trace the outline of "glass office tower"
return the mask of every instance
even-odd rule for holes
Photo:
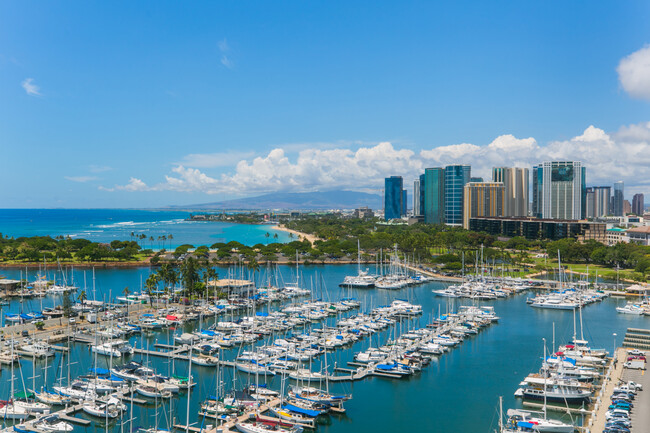
[[[463,225],[464,193],[464,186],[470,181],[471,175],[471,167],[468,165],[450,165],[445,167],[444,172],[444,207],[445,223],[452,225]]]
[[[403,192],[403,180],[401,176],[392,176],[385,179],[384,215],[386,221],[393,219],[397,219],[401,218],[403,209],[405,207],[402,203],[404,197]]]

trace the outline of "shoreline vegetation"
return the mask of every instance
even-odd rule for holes
[[[556,240],[530,240],[520,237],[501,239],[490,235],[442,225],[388,225],[377,219],[365,220],[334,215],[304,216],[291,219],[281,219],[271,230],[289,233],[291,241],[287,243],[274,242],[278,233],[266,232],[266,243],[249,246],[234,241],[209,245],[179,245],[174,251],[143,249],[145,245],[153,246],[154,241],[132,233],[130,241],[113,241],[108,244],[79,239],[42,237],[0,238],[0,268],[40,268],[44,263],[63,266],[115,268],[159,266],[167,262],[176,266],[190,257],[206,265],[242,265],[257,267],[271,264],[306,265],[357,264],[357,242],[360,247],[362,265],[367,268],[381,261],[389,263],[389,254],[397,253],[403,261],[423,264],[426,269],[445,276],[460,275],[464,266],[466,274],[476,273],[478,262],[495,274],[523,277],[546,272],[552,274],[557,273],[557,257],[559,251],[564,271],[621,282],[646,282],[650,276],[650,248],[634,244],[618,244],[610,247],[591,240],[582,244],[571,238]],[[244,224],[259,224],[263,222],[264,215],[246,214]],[[163,242],[174,238],[170,233]]]

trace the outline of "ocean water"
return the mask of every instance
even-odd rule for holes
[[[528,294],[524,293],[507,299],[481,302],[493,306],[501,320],[434,361],[419,374],[404,380],[372,378],[352,383],[331,384],[330,388],[337,392],[353,393],[353,399],[346,403],[347,414],[324,417],[316,432],[361,433],[415,431],[440,432],[493,432],[497,425],[499,395],[504,397],[504,409],[519,405],[513,394],[519,383],[527,374],[538,371],[543,354],[543,337],[549,349],[552,344],[552,329],[555,324],[556,345],[567,342],[573,335],[573,313],[565,311],[547,311],[532,308],[525,303]],[[421,317],[400,323],[400,331],[414,326],[423,326],[440,311],[455,310],[458,306],[473,303],[468,300],[455,300],[436,297],[432,292],[445,284],[435,282],[401,291],[359,290],[342,289],[337,286],[345,275],[357,273],[354,265],[303,266],[299,272],[305,286],[312,289],[314,298],[336,300],[345,297],[355,297],[362,302],[364,311],[388,303],[397,298],[410,300],[423,306],[424,313]],[[595,347],[603,347],[611,351],[615,343],[613,333],[617,334],[616,343],[620,343],[628,327],[650,328],[650,317],[637,317],[617,314],[614,307],[626,301],[610,298],[601,302],[585,307],[583,311],[584,336]],[[135,290],[151,271],[147,268],[131,269],[98,269],[95,274],[95,295],[97,299],[105,299],[126,287]],[[197,412],[201,401],[215,392],[216,382],[214,368],[192,366],[192,374],[199,384],[191,392],[189,422],[201,427]],[[344,366],[354,353],[385,342],[394,335],[394,330],[387,330],[367,338],[344,350],[338,350],[326,358],[327,366]],[[48,365],[48,383],[53,384],[55,375],[67,376],[67,359],[58,355],[47,363],[37,362],[36,386],[42,383],[45,369]],[[279,266],[261,269],[254,277],[258,282],[276,281],[280,284],[295,279],[295,267]],[[71,376],[87,372],[94,360],[87,345],[73,344]],[[172,364],[162,359],[143,359],[162,373],[188,374],[188,362],[177,361]],[[146,407],[135,405],[133,426],[154,426],[156,411],[153,404]],[[191,329],[187,328],[161,332],[148,338],[132,337],[131,343],[143,347],[171,341],[173,333]],[[226,369],[224,378],[227,389],[255,382],[255,378]],[[32,362],[24,359],[17,377],[16,387],[31,387]],[[177,422],[186,423],[187,394],[181,394],[173,403],[173,412]],[[6,399],[9,392],[9,369],[4,366],[0,374],[0,399]],[[4,311],[39,309],[40,301],[12,302]],[[166,402],[158,410],[158,425],[167,429],[170,409]],[[88,427],[75,426],[75,432],[106,431],[102,423],[96,421]],[[220,275],[246,276],[244,271],[220,268]],[[268,380],[269,387],[280,389],[280,377]],[[109,358],[99,356],[98,367],[109,367]],[[42,303],[50,305],[60,302],[57,297],[45,297]],[[224,356],[229,359],[236,357],[237,349],[225,351]],[[19,270],[2,270],[11,279],[19,274]],[[114,432],[122,431],[119,422],[107,426]],[[83,281],[83,271],[75,271],[75,282]],[[316,370],[326,360],[322,358],[313,363]],[[91,285],[91,274],[86,270],[86,282]],[[327,325],[334,325],[334,319],[329,319]]]
[[[186,211],[166,210],[101,209],[0,209],[0,233],[4,236],[18,237],[25,236],[69,236],[73,238],[83,238],[98,242],[109,242],[113,240],[132,240],[131,234],[148,236],[146,240],[140,241],[140,245],[144,248],[160,249],[164,248],[171,249],[183,244],[202,245],[210,245],[217,242],[227,242],[235,240],[247,245],[274,242],[286,242],[290,240],[288,233],[280,231],[269,225],[254,225],[213,222],[185,221],[191,213]],[[157,238],[171,234],[174,238],[164,243]],[[152,243],[150,237],[155,239]],[[273,238],[276,233],[278,238]]]

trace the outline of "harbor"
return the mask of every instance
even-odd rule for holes
[[[533,309],[525,302],[535,289],[513,292],[506,297],[489,300],[439,297],[433,291],[444,290],[447,284],[433,281],[398,290],[337,288],[346,275],[354,274],[356,266],[301,267],[302,280],[310,293],[307,297],[268,304],[261,301],[257,306],[205,317],[128,337],[134,353],[122,360],[101,355],[97,362],[99,368],[107,368],[134,360],[165,375],[189,375],[189,345],[180,344],[175,338],[221,322],[236,322],[245,315],[262,319],[307,302],[324,302],[335,306],[344,299],[357,299],[358,306],[294,328],[275,331],[251,342],[224,347],[216,354],[218,366],[192,365],[192,376],[197,383],[189,393],[183,390],[170,400],[163,403],[157,419],[161,428],[176,427],[182,431],[188,426],[186,409],[189,395],[189,431],[210,431],[218,429],[216,419],[198,415],[199,408],[217,389],[217,375],[223,383],[218,392],[228,394],[232,390],[261,383],[276,391],[298,382],[279,373],[269,376],[246,373],[237,369],[238,358],[243,352],[270,349],[276,339],[290,341],[294,336],[309,335],[334,342],[337,335],[348,336],[339,325],[353,318],[371,317],[373,311],[402,298],[412,306],[421,305],[421,313],[393,318],[395,324],[343,344],[325,349],[311,361],[311,372],[328,372],[309,384],[323,388],[326,380],[332,392],[353,396],[345,404],[345,413],[317,417],[314,426],[317,431],[367,431],[381,426],[371,412],[393,413],[398,406],[400,412],[408,414],[417,408],[405,404],[425,396],[438,423],[451,430],[470,428],[489,431],[495,427],[499,395],[504,395],[506,407],[536,408],[518,401],[512,394],[524,375],[534,372],[542,355],[541,336],[550,341],[554,323],[558,342],[567,343],[573,334],[572,312]],[[500,320],[440,355],[433,355],[427,366],[406,376],[378,370],[370,364],[356,361],[355,356],[364,353],[372,356],[372,351],[413,332],[428,332],[427,337],[443,331],[437,320],[451,312],[455,314],[473,306],[493,307]],[[42,367],[48,367],[48,381],[54,387],[53,370],[67,372],[66,347],[75,361],[70,368],[72,376],[84,374],[94,365],[95,326],[80,320],[73,324],[49,318],[43,331],[36,330],[32,324],[3,327],[4,338],[22,338],[22,331],[27,330],[31,338],[47,340],[61,348],[47,361],[37,359],[39,382],[43,380]],[[609,298],[583,309],[586,338],[602,347],[613,348],[612,329],[620,335],[618,344],[622,343],[627,327],[644,329],[645,318],[616,314],[617,299]],[[131,402],[125,402],[129,412],[119,421],[109,422],[110,430],[118,431],[126,420],[136,417],[135,426],[156,426],[156,417],[150,399],[136,395],[131,416]],[[159,317],[158,308],[175,309],[173,313],[179,317],[192,314],[196,307],[179,304],[153,305],[148,304],[129,304],[129,319],[135,323],[146,313]],[[241,422],[252,416],[272,423],[278,398],[266,400],[257,410],[244,411],[235,418]],[[481,422],[464,419],[448,420],[443,412],[453,406],[456,411],[465,405],[473,407],[472,414],[480,416]],[[20,362],[25,383],[31,382],[33,358],[22,355]],[[96,423],[95,419],[77,411],[59,414]],[[120,284],[136,287],[140,278],[137,272],[131,280],[122,277]],[[97,281],[104,287],[96,293],[109,294],[103,282],[104,272],[97,271]],[[286,266],[284,280],[290,283],[295,270]],[[391,416],[384,423],[397,427],[399,418]],[[490,389],[490,396],[480,396],[471,390]],[[232,418],[218,428],[234,430]],[[608,325],[594,318],[604,316],[614,325]],[[168,413],[170,404],[177,409],[172,420]],[[89,428],[69,421],[75,430]],[[428,417],[419,417],[417,423],[429,424]],[[407,351],[423,342],[413,340],[413,345],[404,347]],[[109,321],[103,321],[100,329],[112,327]],[[9,365],[5,365],[1,373],[7,378]],[[574,411],[575,422],[580,423],[581,414]],[[389,401],[379,395],[394,395]],[[455,389],[452,393],[434,390]],[[193,358],[198,351],[194,345],[192,349]],[[567,417],[566,412],[553,416]]]

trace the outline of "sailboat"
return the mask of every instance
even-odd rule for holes
[[[83,403],[82,410],[86,413],[93,416],[101,418],[107,418],[114,419],[119,417],[126,408],[117,398],[110,397],[105,404],[97,401],[87,401]]]
[[[357,260],[358,268],[358,274],[355,276],[346,276],[343,282],[339,285],[340,287],[355,288],[370,288],[374,287],[376,278],[373,276],[369,275],[367,270],[363,271],[361,270],[360,255],[360,243],[358,239],[358,256]]]
[[[547,419],[545,409],[543,413],[543,418],[536,417],[537,412],[515,409],[508,410],[507,415],[507,420],[504,425],[503,418],[502,397],[499,397],[500,403],[500,410],[499,427],[500,433],[521,433],[525,432],[540,433],[573,433],[575,430],[575,426],[557,420]]]

